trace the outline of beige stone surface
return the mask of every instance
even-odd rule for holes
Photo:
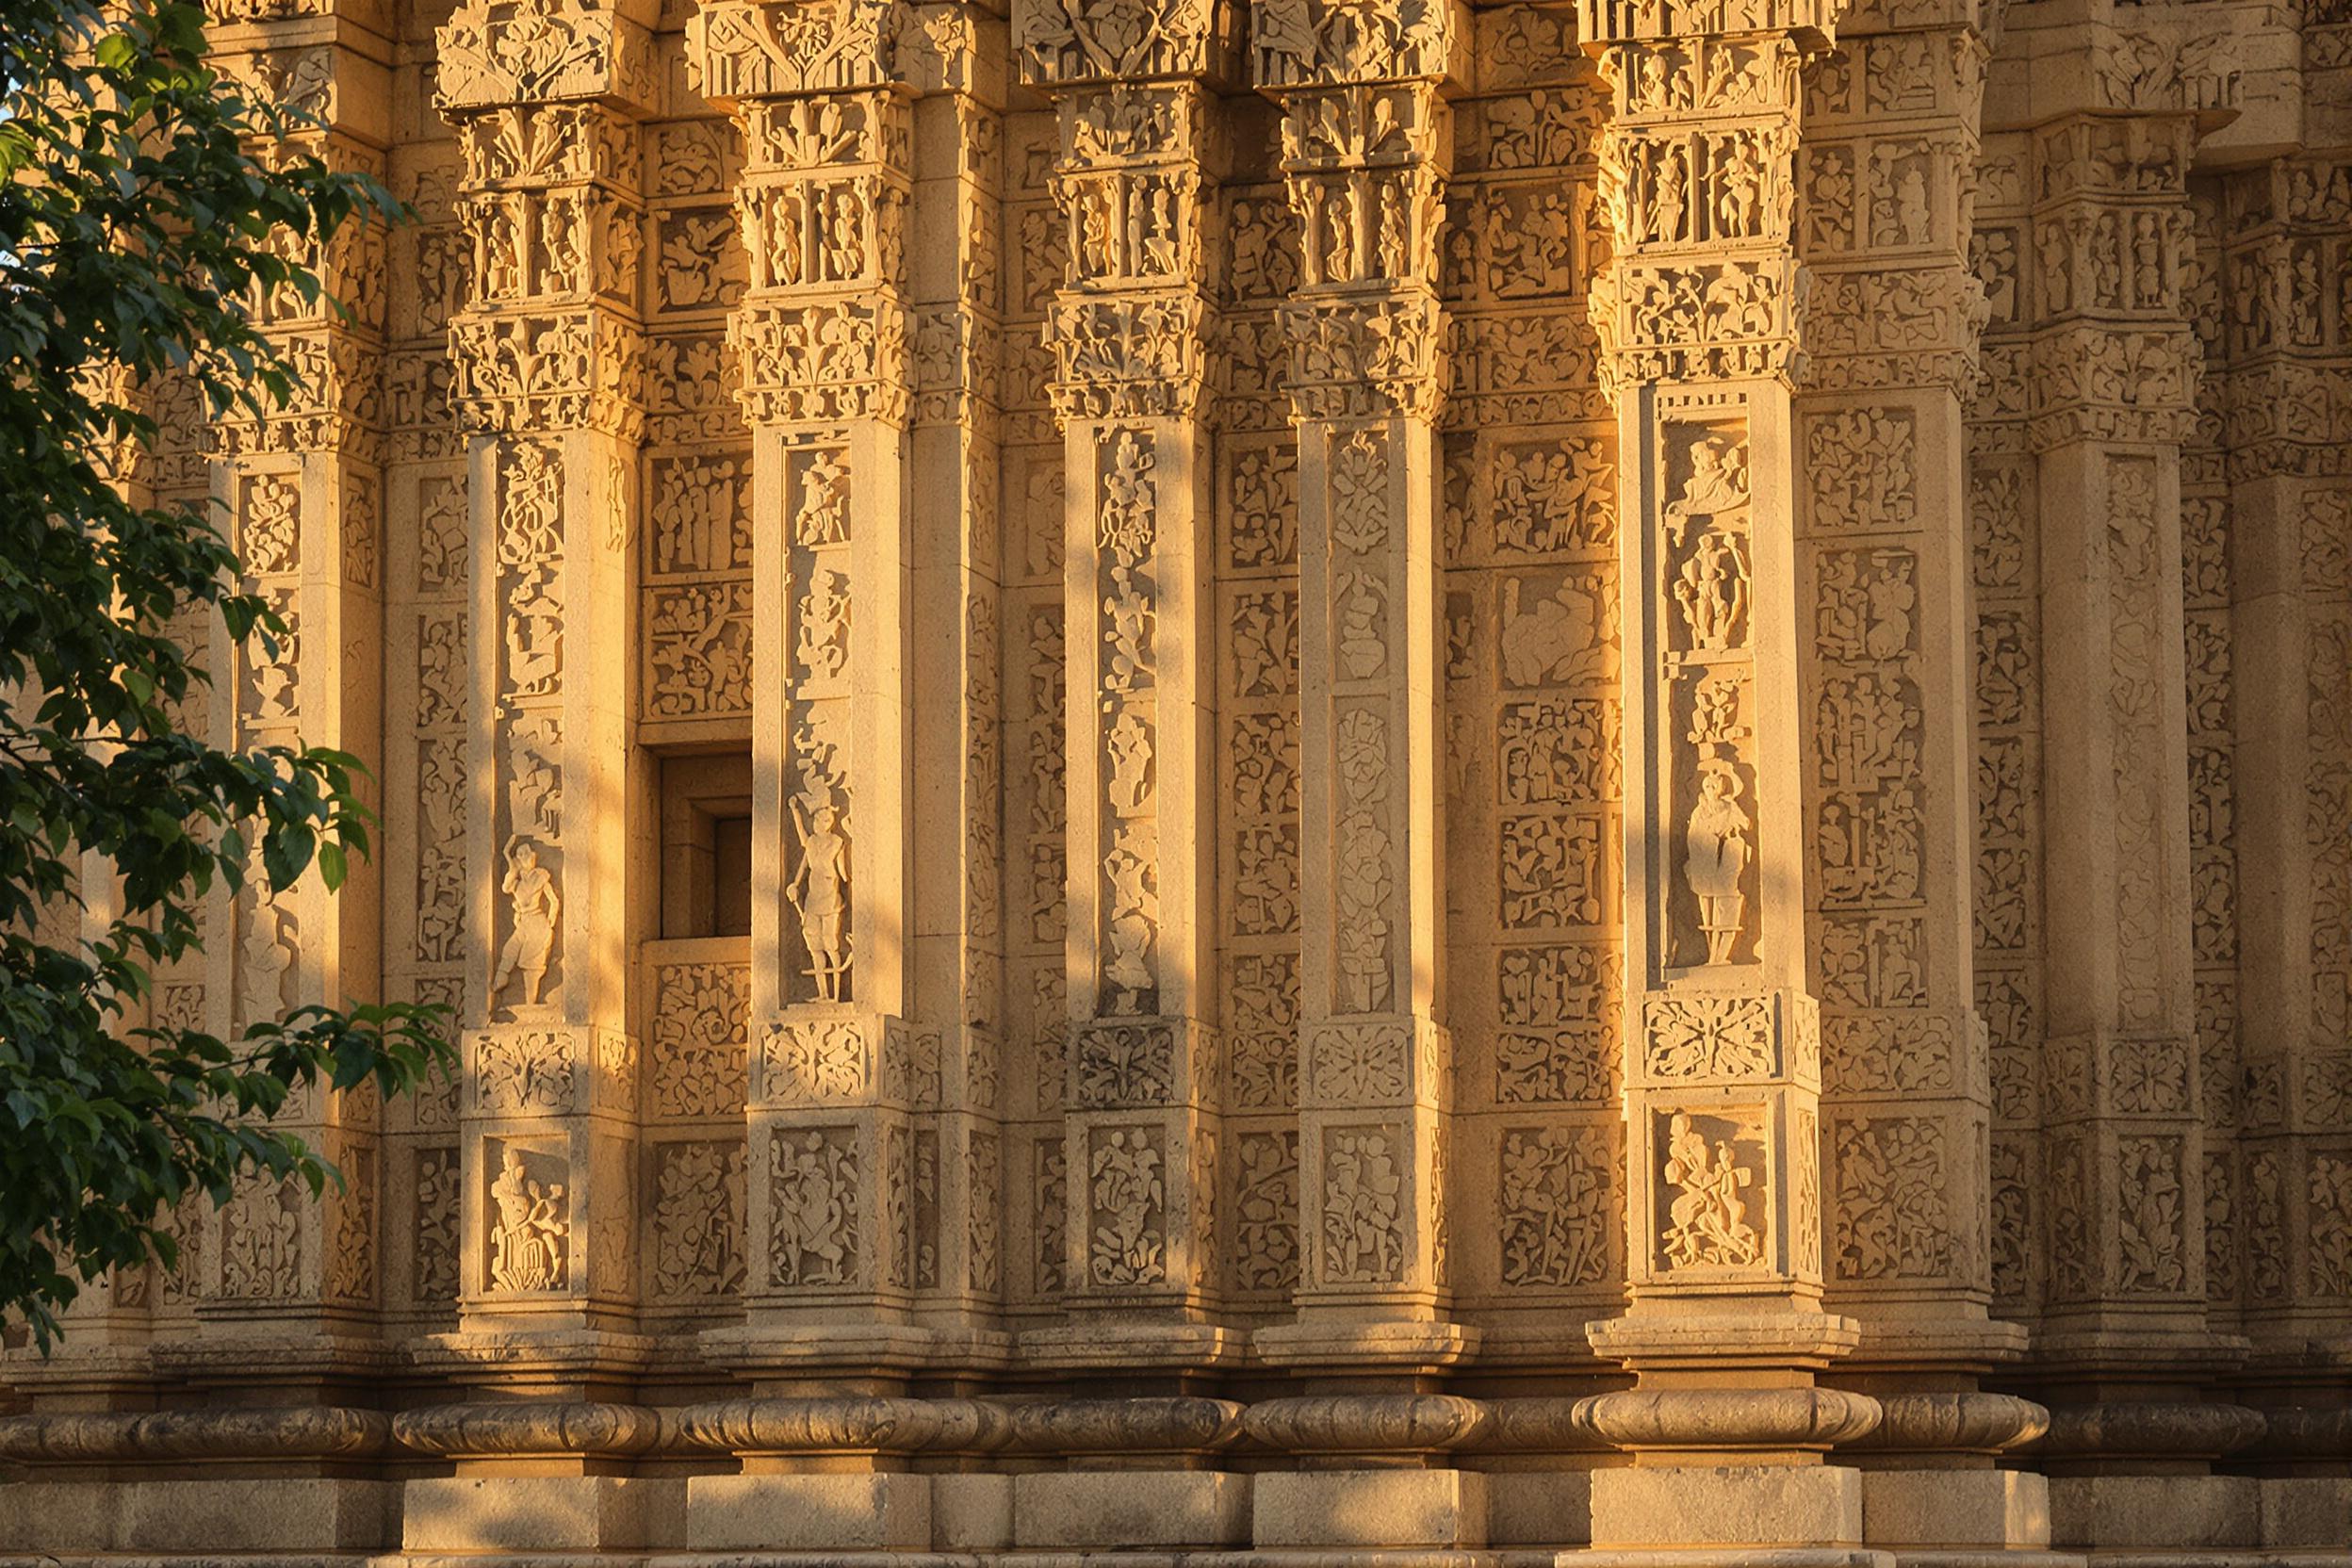
[[[260,301],[264,327],[318,375],[282,414],[211,419],[166,377],[141,496],[211,504],[292,634],[274,651],[182,629],[216,678],[185,718],[220,744],[335,744],[380,779],[383,833],[348,890],[213,896],[205,937],[124,1019],[229,1031],[307,1002],[413,997],[450,1008],[460,1070],[416,1098],[302,1091],[284,1116],[348,1177],[322,1200],[264,1183],[169,1217],[189,1264],[93,1282],[56,1358],[0,1349],[1,1539],[23,1550],[449,1554],[872,1553],[1561,1548],[1605,1563],[1810,1565],[2034,1552],[2295,1552],[2346,1568],[2352,1361],[2352,16],[2343,2],[1455,0],[210,0],[217,59],[233,81],[316,112],[297,149],[384,178],[417,218],[313,258],[349,305]]]
[[[2254,1478],[2215,1476],[2195,1477],[2103,1476],[2052,1478],[2050,1483],[2051,1544],[2062,1549],[2094,1543],[2161,1549],[2245,1548],[2261,1544],[2262,1482]]]
[[[406,1482],[401,1496],[402,1547],[409,1552],[602,1551],[643,1547],[648,1540],[680,1540],[685,1523],[686,1484],[683,1480],[578,1476],[499,1476],[427,1478]]]
[[[122,1488],[106,1507],[116,1514],[117,1544],[127,1550],[158,1552],[384,1550],[400,1542],[401,1485],[389,1481],[282,1478],[136,1482]]]
[[[1239,1546],[1250,1541],[1253,1477],[1222,1472],[1137,1471],[1018,1475],[1013,1478],[1013,1533],[1016,1547],[1047,1549],[1131,1547],[1138,1548]]]
[[[2339,1477],[2308,1477],[2304,1478],[2262,1478],[2261,1484],[2261,1544],[2272,1548],[2336,1549],[2352,1539],[2352,1479]]]
[[[1311,1546],[1472,1547],[1484,1545],[1489,1538],[1489,1478],[1478,1473],[1451,1469],[1278,1472],[1253,1478],[1250,1516],[1252,1544],[1260,1548]]]
[[[2050,1481],[2041,1476],[2010,1470],[1871,1470],[1862,1472],[1863,1540],[1868,1545],[1901,1548],[1984,1549],[2028,1549],[2049,1546],[2051,1533]]]
[[[843,1551],[929,1548],[933,1543],[934,1512],[931,1478],[901,1474],[842,1474],[790,1475],[698,1476],[686,1482],[686,1546],[694,1551],[757,1550]]]
[[[1592,1476],[1592,1544],[1597,1550],[1670,1542],[1735,1546],[1773,1545],[1833,1546],[1861,1544],[1864,1504],[1861,1474],[1850,1468],[1821,1465],[1611,1467]]]

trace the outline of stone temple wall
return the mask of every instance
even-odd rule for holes
[[[0,1561],[185,1563],[1135,1563],[1621,1566],[2352,1562],[2352,21],[2340,1],[1597,0],[1471,9],[1432,0],[213,0],[229,69],[320,114],[324,155],[384,175],[419,220],[321,258],[351,315],[266,305],[313,384],[282,417],[213,427],[167,394],[151,492],[224,500],[255,580],[294,628],[276,658],[209,647],[218,682],[187,719],[226,743],[302,737],[362,754],[381,778],[386,841],[349,890],[217,906],[205,953],[158,979],[156,1017],[228,1028],[306,999],[385,994],[450,1004],[464,1030],[463,1082],[403,1102],[318,1094],[289,1113],[350,1177],[322,1205],[268,1186],[179,1217],[190,1268],[90,1292],[59,1353],[0,1359]]]

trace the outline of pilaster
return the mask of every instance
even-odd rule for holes
[[[1796,441],[1790,390],[1801,371],[1807,280],[1790,235],[1804,62],[1828,45],[1835,8],[1758,4],[1725,8],[1704,25],[1648,8],[1592,3],[1579,8],[1580,33],[1613,91],[1600,162],[1615,252],[1591,300],[1619,423],[1627,915],[1625,1069],[1631,1313],[1590,1327],[1595,1349],[1638,1372],[1640,1390],[1593,1401],[1593,1428],[1646,1465],[1748,1461],[1814,1465],[1828,1445],[1867,1431],[1880,1413],[1869,1398],[1815,1390],[1725,1425],[1705,1382],[1737,1370],[1801,1387],[1856,1341],[1853,1323],[1822,1313],[1821,1003],[1806,955],[1806,761]],[[1809,1544],[1849,1543],[1851,1472],[1822,1472]],[[1615,1506],[1595,1489],[1595,1526]]]
[[[384,407],[382,379],[387,295],[384,228],[356,223],[296,258],[318,273],[324,295],[307,302],[290,289],[254,302],[256,323],[299,372],[292,399],[282,410],[220,418],[212,428],[211,499],[247,569],[244,584],[284,621],[286,631],[233,643],[216,623],[205,666],[217,675],[209,716],[213,744],[239,751],[306,744],[348,751],[374,774],[382,765],[379,673],[368,654],[382,639]],[[269,1342],[266,1377],[302,1382],[351,1370],[379,1306],[379,1106],[371,1086],[338,1093],[320,1084],[300,1093],[281,1120],[344,1173],[319,1202],[298,1182],[247,1184],[218,1213],[201,1270],[203,1336],[240,1345],[178,1344],[167,1353],[194,1376],[255,1380],[253,1341]],[[215,911],[226,927],[207,947],[202,997],[167,986],[164,1015],[232,1038],[304,1003],[377,997],[381,980],[378,865],[353,855],[345,885],[333,894],[315,874],[272,894],[255,858],[245,889]],[[382,177],[392,128],[385,111],[388,43],[348,13],[305,20],[261,21],[218,33],[213,41],[230,73],[308,116],[286,141],[255,151],[264,159],[314,155],[335,168]]]
[[[1068,850],[1066,1306],[1078,1314],[1111,1308],[1143,1315],[1136,1361],[1183,1364],[1220,1356],[1221,1336],[1200,1321],[1217,1304],[1213,1206],[1218,1131],[1217,1054],[1208,749],[1215,715],[1208,594],[1211,524],[1207,385],[1210,90],[1230,49],[1210,4],[1167,7],[1139,27],[1131,12],[1075,0],[1034,0],[1016,20],[1024,79],[1055,102],[1059,137],[1052,188],[1069,235],[1069,269],[1049,318],[1054,410],[1064,433]]]
[[[1281,172],[1301,233],[1299,281],[1277,314],[1290,351],[1287,383],[1298,443],[1301,900],[1298,1057],[1302,1269],[1297,1326],[1260,1332],[1267,1358],[1331,1374],[1341,1367],[1427,1370],[1457,1360],[1476,1340],[1443,1319],[1447,1291],[1444,1184],[1453,1052],[1442,1021],[1438,538],[1441,476],[1437,424],[1447,371],[1438,271],[1452,119],[1442,92],[1469,23],[1443,6],[1396,24],[1311,5],[1253,12],[1251,82],[1282,110]]]
[[[2233,304],[2214,324],[2227,368],[2215,379],[2227,449],[2226,534],[2189,555],[2190,625],[2191,719],[2218,707],[2234,744],[2226,770],[2192,770],[2220,800],[2234,846],[2223,899],[2198,898],[2199,929],[2210,906],[2233,919],[2226,1077],[2207,1063],[2206,1125],[2234,1132],[2235,1159],[2207,1178],[2228,1182],[2227,1286],[2255,1353],[2246,1374],[2254,1403],[2339,1403],[2344,1380],[2314,1368],[2311,1347],[2336,1338],[2352,1280],[2352,1027],[2345,996],[2352,967],[2352,845],[2345,838],[2352,738],[2345,714],[2352,676],[2352,473],[2339,430],[2344,388],[2352,383],[2352,319],[2342,293],[2352,176],[2339,157],[2305,155],[2230,175],[2218,184],[2218,295]],[[2311,1446],[2267,1445],[2264,1458],[2308,1463],[2321,1456]],[[2200,672],[2220,701],[2198,705]],[[2195,635],[2205,619],[2218,618],[2223,636]],[[2192,799],[2193,823],[2211,817],[2204,799]]]
[[[645,351],[638,302],[643,230],[639,121],[654,101],[645,18],[596,5],[550,10],[491,0],[462,8],[440,31],[439,110],[458,127],[463,163],[457,212],[473,249],[469,293],[449,322],[454,400],[467,432],[471,636],[467,858],[473,874],[462,1135],[460,1330],[439,1343],[463,1378],[580,1388],[614,1374],[635,1299],[637,1041],[629,1030],[628,945],[632,917],[627,802],[634,623],[629,555],[640,518],[636,459],[645,418]],[[503,1339],[498,1370],[462,1370]]]
[[[1831,1304],[1861,1321],[1865,1340],[1841,1370],[1877,1393],[1919,1386],[1971,1401],[1977,1375],[2023,1352],[2019,1331],[1989,1321],[1991,1053],[1975,1004],[1977,759],[1968,706],[1976,684],[1962,398],[1973,392],[1989,301],[1971,262],[1985,41],[1972,5],[1892,20],[1874,6],[1840,21],[1838,55],[1808,77],[1803,159],[1805,203],[1799,245],[1813,274],[1807,372],[1799,409],[1801,624],[1805,626],[1806,904],[1822,1009],[1825,1287]],[[1937,1443],[1888,1429],[1870,1439],[1918,1463]],[[1978,1453],[2006,1439],[1971,1431]],[[1946,1451],[1941,1462],[1986,1462]]]
[[[915,1009],[939,1037],[936,1101],[919,1113],[919,1136],[935,1139],[939,1195],[931,1242],[939,1261],[916,1310],[946,1330],[988,1334],[1004,1294],[1006,1083],[1005,742],[1003,445],[1004,103],[1010,63],[1005,24],[982,6],[959,3],[911,8],[897,69],[916,93],[907,287],[914,314],[914,400],[910,432],[913,561],[909,612],[915,629],[913,714],[918,737],[939,737],[924,755],[962,757],[963,766],[918,769],[914,792],[914,914],[911,982]]]
[[[912,95],[892,69],[896,8],[736,4],[704,8],[690,24],[690,51],[704,95],[727,108],[742,129],[746,155],[736,203],[750,278],[727,328],[753,436],[754,751],[748,1323],[729,1356],[748,1373],[903,1365],[920,1358],[920,1336],[902,1330],[918,1288],[936,1283],[937,1247],[919,1240],[919,1168],[928,1162],[937,1192],[937,1129],[919,1134],[915,1111],[937,1106],[939,1038],[911,1021],[913,673],[909,609],[912,535],[906,485],[912,376],[906,230],[914,162]]]
[[[2110,117],[2082,112],[2036,127],[2032,138],[2033,416],[2043,595],[2066,594],[2065,612],[2043,614],[2043,798],[2063,802],[2082,829],[2048,836],[2043,899],[2049,964],[2068,978],[2046,993],[2044,1108],[2051,1265],[2042,1320],[2046,1348],[2066,1344],[2082,1355],[2168,1339],[2203,1348],[2203,1179],[2195,1143],[2199,1097],[2192,1005],[2180,550],[2180,447],[2190,433],[2197,354],[2180,302],[2181,251],[2190,237],[2185,184],[2195,130],[2187,115]]]

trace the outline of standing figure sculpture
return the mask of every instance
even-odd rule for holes
[[[1744,897],[1740,886],[1751,853],[1751,821],[1738,802],[1741,785],[1729,764],[1718,759],[1702,764],[1698,799],[1687,821],[1684,874],[1698,905],[1700,928],[1706,939],[1707,964],[1729,963],[1744,921]]]
[[[835,807],[827,801],[809,808],[802,796],[794,796],[790,804],[801,850],[798,867],[787,887],[787,897],[798,915],[804,943],[808,956],[808,972],[819,1001],[841,1003],[850,962],[844,931],[850,845]]]
[[[499,997],[518,972],[524,982],[524,1005],[536,1006],[541,1004],[543,985],[555,944],[561,904],[553,874],[540,864],[537,847],[530,840],[518,840],[510,846],[501,890],[511,900],[511,929],[499,955],[490,988],[493,999]]]

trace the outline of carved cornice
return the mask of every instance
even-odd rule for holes
[[[789,0],[762,4],[756,0],[708,0],[687,23],[687,57],[692,74],[704,96],[722,108],[735,109],[745,100],[887,87],[896,81],[898,40],[907,8],[894,0]]]
[[[1232,45],[1222,31],[1231,24],[1231,10],[1220,10],[1214,0],[1019,0],[1015,8],[1016,41],[1023,82],[1048,90],[1101,82],[1222,74]]]
[[[451,401],[462,425],[481,433],[596,431],[633,442],[643,430],[647,347],[641,329],[612,313],[590,306],[512,315],[467,313],[450,325]]]
[[[1044,332],[1055,357],[1055,379],[1048,389],[1058,420],[1160,417],[1191,418],[1198,411],[1207,376],[1206,349],[1213,318],[1208,301],[1195,293],[1161,292],[1141,296],[1096,296],[1068,293],[1054,302]]]
[[[869,418],[903,425],[907,418],[912,390],[909,312],[896,298],[860,295],[798,303],[766,302],[741,306],[727,323],[727,340],[740,367],[740,398],[747,419],[755,425]]]
[[[1693,37],[1770,34],[1797,35],[1816,48],[1834,41],[1836,21],[1842,8],[1838,0],[1577,0],[1576,36],[1590,51],[1618,45],[1684,41]]]
[[[1259,0],[1251,6],[1250,48],[1251,81],[1262,90],[1340,84],[1441,78],[1447,75],[1467,23],[1446,0],[1416,0],[1396,7],[1342,6],[1324,0]]]
[[[435,104],[444,115],[456,120],[484,110],[567,102],[604,102],[643,112],[659,102],[658,69],[648,28],[602,0],[467,0],[436,33],[437,83]]]

